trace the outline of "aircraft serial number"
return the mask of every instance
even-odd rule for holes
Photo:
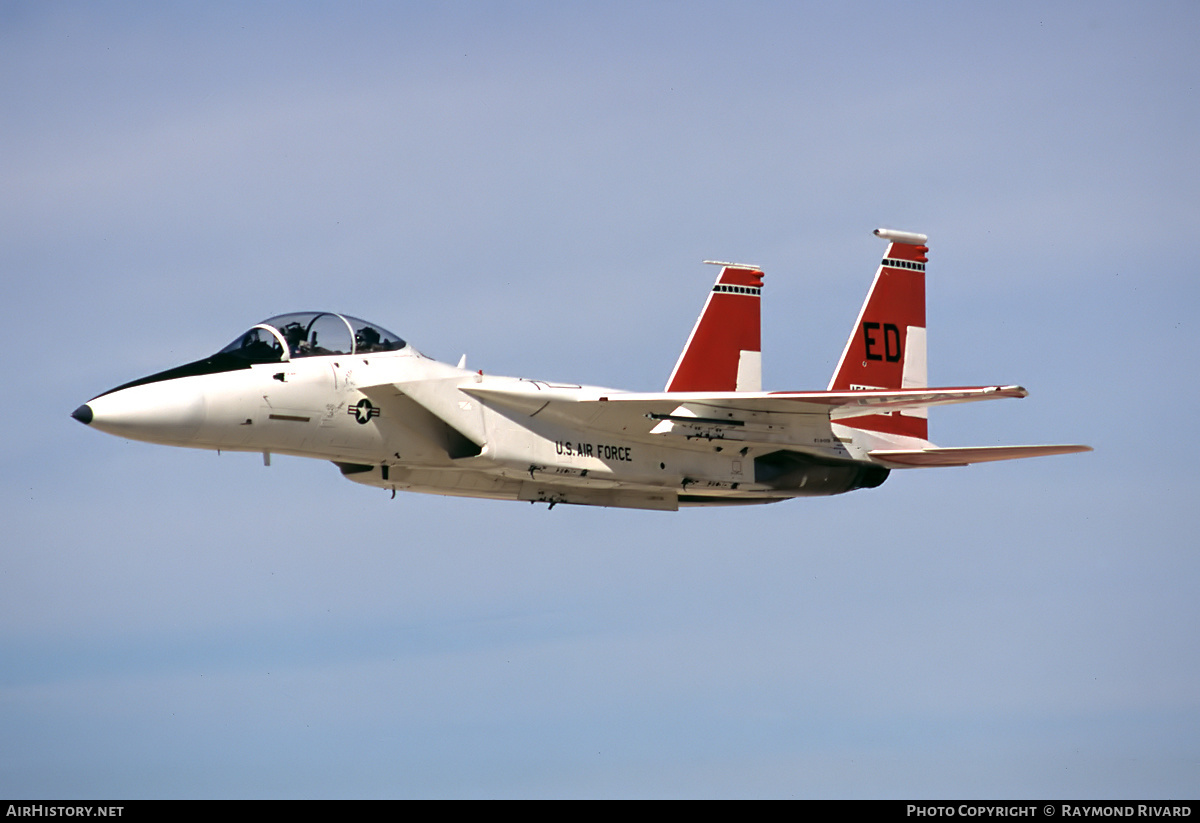
[[[596,443],[561,441],[555,441],[555,449],[557,454],[570,457],[570,456],[593,457],[605,460],[632,462],[631,447],[625,446],[618,446],[602,443]]]

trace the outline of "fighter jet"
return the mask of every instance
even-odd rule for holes
[[[928,440],[928,407],[1027,395],[1017,386],[927,387],[925,293],[926,235],[878,228],[888,247],[826,391],[761,391],[760,298],[764,275],[758,266],[725,262],[663,392],[649,393],[486,374],[427,358],[402,338],[374,323],[330,311],[283,314],[258,323],[211,356],[124,384],[91,399],[71,414],[79,422],[118,436],[161,444],[215,450],[261,452],[267,465],[273,453],[330,460],[348,480],[389,490],[508,500],[665,510],[688,506],[767,503],[879,487],[894,469],[959,466],[980,462],[1090,451],[1088,446],[1063,445],[939,448]]]

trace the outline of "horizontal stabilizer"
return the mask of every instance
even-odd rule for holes
[[[968,447],[932,448],[917,450],[873,450],[867,453],[872,458],[889,466],[902,467],[936,467],[963,466],[975,463],[1085,452],[1093,451],[1091,447],[1080,445],[1042,445],[1030,446]]]

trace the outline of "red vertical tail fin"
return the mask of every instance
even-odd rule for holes
[[[836,391],[927,387],[925,285],[926,235],[877,228],[874,234],[890,242],[828,388]],[[927,411],[923,409],[858,417],[845,421],[844,425],[889,434],[928,439]]]
[[[761,391],[761,350],[760,295],[764,275],[757,266],[707,261],[723,267],[666,386],[666,391],[717,391]]]

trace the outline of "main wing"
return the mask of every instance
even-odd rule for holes
[[[1026,397],[1028,392],[1021,386],[956,387],[890,390],[788,392],[676,392],[650,393],[616,392],[589,397],[574,388],[559,388],[536,381],[521,380],[501,386],[470,384],[459,386],[460,390],[496,407],[533,416],[552,417],[565,423],[605,428],[611,431],[641,430],[643,426],[633,424],[636,420],[690,422],[707,421],[728,426],[744,425],[751,416],[814,414],[827,416],[833,421],[888,412],[1009,397]],[[643,428],[650,434],[658,423],[652,422]]]
[[[787,444],[787,432],[805,415],[836,422],[862,416],[993,399],[1026,397],[1028,392],[1020,386],[955,387],[881,391],[751,392],[698,393],[692,392],[650,393],[617,392],[588,397],[578,389],[556,387],[535,381],[515,381],[502,386],[466,385],[459,389],[517,421],[536,418],[629,437],[668,436],[778,445]],[[925,449],[872,450],[868,456],[893,468],[947,466],[1091,450],[1085,446],[1068,445],[937,449],[931,444]]]

